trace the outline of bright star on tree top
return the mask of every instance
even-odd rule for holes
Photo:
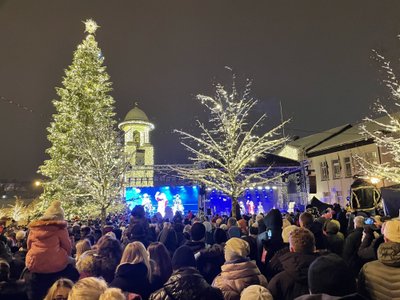
[[[86,24],[85,25],[85,32],[88,32],[90,34],[94,34],[95,32],[100,26],[98,26],[96,22],[94,20],[90,19],[89,19],[82,23]]]

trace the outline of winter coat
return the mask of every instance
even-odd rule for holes
[[[221,270],[221,266],[225,263],[224,253],[224,249],[220,244],[216,244],[209,248],[201,250],[198,257],[196,261],[197,263],[197,268],[206,281],[211,285],[215,277],[219,274]]]
[[[0,300],[7,300],[11,299],[16,300],[28,300],[28,298],[26,286],[25,282],[21,281],[22,280],[18,280],[16,281],[6,281],[0,282]]]
[[[380,245],[378,249],[378,260],[366,263],[361,270],[359,277],[359,292],[371,300],[377,299],[381,300],[392,299],[400,299],[400,243],[387,242]]]
[[[271,293],[274,299],[287,300],[291,300],[299,296],[309,293],[308,284],[308,269],[310,265],[319,255],[315,253],[309,254],[290,252],[280,258],[281,263],[284,270],[273,277],[268,285],[268,289]]]
[[[315,245],[317,250],[327,249],[327,243],[325,235],[323,233],[323,224],[322,224],[319,222],[316,221],[307,226],[304,226],[312,232],[315,238]]]
[[[58,220],[38,220],[31,222],[29,226],[30,230],[27,242],[28,251],[26,257],[26,265],[31,272],[38,273],[53,273],[61,271],[68,265],[68,258],[71,254],[72,247],[67,228],[67,222]]]
[[[185,243],[186,247],[187,246],[192,250],[195,255],[201,250],[206,248],[206,246],[205,242],[201,241],[192,241],[190,240]]]
[[[334,253],[340,256],[342,256],[344,244],[344,239],[340,236],[337,234],[329,234],[329,232],[326,236],[327,248],[330,252]]]
[[[361,260],[358,255],[358,251],[361,244],[362,234],[364,229],[362,228],[357,228],[347,236],[344,244],[342,257],[348,264],[350,268],[353,272],[354,276],[357,276],[361,268],[362,264]]]
[[[213,286],[218,288],[222,291],[225,300],[236,300],[240,299],[240,293],[247,287],[251,285],[259,285],[267,287],[268,283],[266,278],[261,273],[257,266],[255,261],[246,261],[238,263],[232,263],[224,264],[221,268],[221,273],[214,279]]]
[[[224,300],[223,296],[220,290],[210,286],[196,269],[191,267],[184,267],[175,271],[161,289],[152,294],[149,299],[152,300]]]
[[[148,271],[146,266],[144,263],[140,263],[134,264],[127,263],[120,265],[117,269],[114,279],[109,286],[118,288],[125,292],[133,293],[138,294],[142,296],[142,298],[147,299],[151,292],[149,279],[148,281],[147,277]]]

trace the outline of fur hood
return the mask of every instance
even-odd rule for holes
[[[67,227],[68,223],[66,221],[62,220],[34,220],[28,225],[29,229],[37,229],[41,227],[54,227],[55,230],[59,229],[63,229]]]

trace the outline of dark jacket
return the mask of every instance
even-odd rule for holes
[[[358,251],[361,244],[362,234],[364,229],[362,228],[357,228],[347,236],[345,240],[342,257],[348,264],[353,273],[354,276],[357,276],[362,266],[362,264],[361,260],[358,255]]]
[[[308,269],[310,265],[319,255],[315,253],[309,254],[305,254],[293,252],[289,252],[280,258],[284,270],[272,278],[268,285],[268,289],[271,293],[274,299],[287,300],[291,300],[299,296],[309,293],[308,284]]]
[[[391,299],[400,299],[400,243],[387,242],[380,245],[378,249],[378,260],[370,262],[365,264],[360,272],[358,284],[360,293],[369,299],[375,300],[376,299],[382,300]]]
[[[326,236],[327,248],[330,252],[334,253],[340,256],[342,256],[344,244],[344,240],[343,237],[342,237],[337,234],[332,234],[328,233]]]
[[[127,263],[119,266],[117,269],[114,280],[110,284],[111,287],[115,287],[120,289],[124,292],[135,293],[141,295],[146,300],[151,293],[150,283],[147,277],[148,271],[146,266],[144,263],[140,263],[134,264]]]
[[[379,246],[384,242],[384,238],[381,234],[376,240],[373,234],[374,233],[367,233],[358,250],[358,255],[362,262],[363,263],[376,260],[377,258],[377,251]]]
[[[199,255],[196,261],[197,263],[197,268],[206,281],[211,285],[215,277],[219,274],[221,270],[221,266],[225,263],[224,252],[224,248],[218,244],[214,244],[213,246],[207,249],[202,249],[199,253]]]
[[[154,300],[222,300],[224,299],[220,290],[210,286],[196,269],[191,267],[184,267],[175,271],[161,289],[152,294],[149,299]]]
[[[0,282],[0,300],[28,300],[27,291],[25,283],[23,281],[17,280],[19,281],[14,281]]]
[[[192,250],[194,254],[198,253],[199,251],[206,248],[205,242],[201,241],[190,241],[192,240],[188,241],[184,244],[187,246]]]
[[[315,245],[317,250],[327,249],[327,243],[325,235],[323,233],[323,224],[322,224],[319,222],[316,221],[307,226],[304,226],[312,232],[315,238]]]

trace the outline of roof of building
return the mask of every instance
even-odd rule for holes
[[[136,121],[140,121],[149,122],[149,120],[145,112],[142,110],[138,108],[137,104],[135,104],[135,107],[128,112],[123,122]]]
[[[366,136],[362,134],[361,126],[365,126],[368,131],[373,132],[383,128],[373,122],[369,121],[364,121],[350,127],[344,131],[336,135],[335,135],[316,146],[306,152],[310,154],[326,150],[333,148],[364,141],[366,140]],[[381,123],[388,124],[390,120],[388,116],[383,116],[374,120]],[[400,113],[396,113],[392,115],[400,118]]]

